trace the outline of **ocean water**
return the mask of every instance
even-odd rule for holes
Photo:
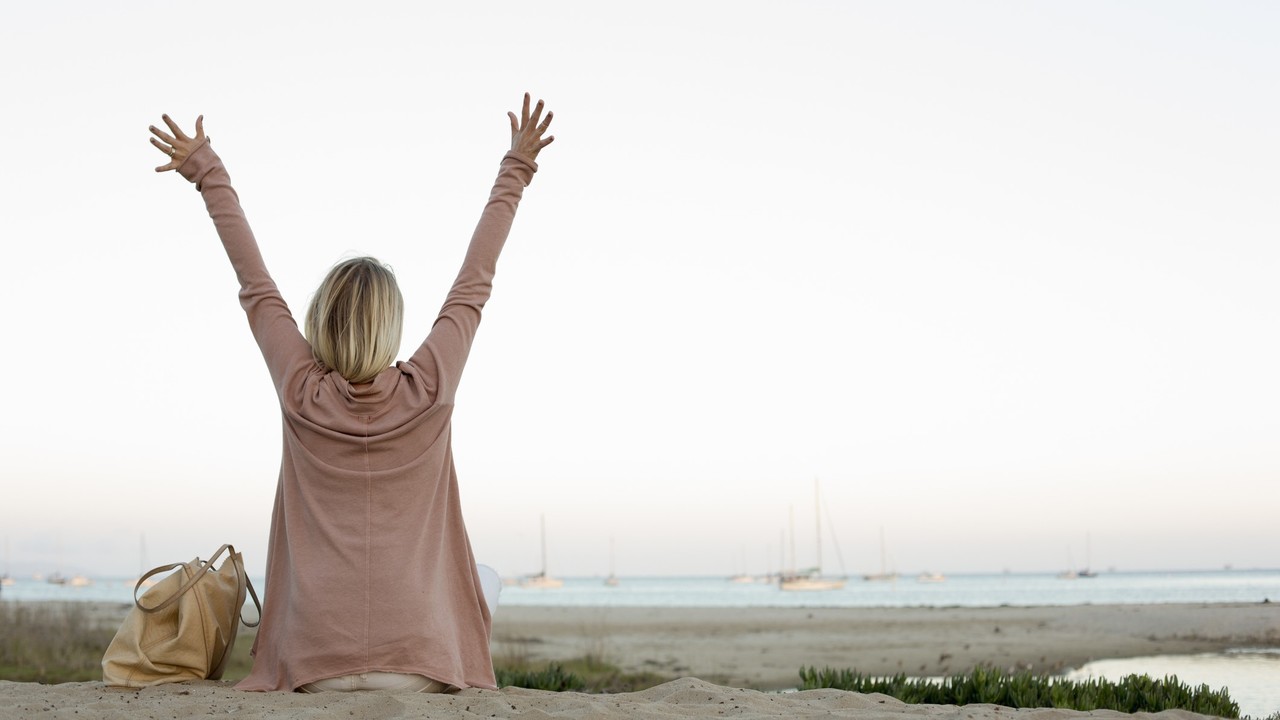
[[[617,587],[607,587],[601,578],[566,578],[563,588],[551,590],[505,587],[500,600],[502,604],[534,606],[754,607],[971,607],[1105,604],[1262,602],[1265,598],[1280,603],[1280,570],[1248,571],[1104,573],[1092,578],[1062,579],[1054,574],[980,574],[948,576],[943,582],[920,582],[914,577],[902,577],[895,581],[867,581],[851,578],[842,590],[785,593],[772,583],[732,583],[723,578],[623,578]]]
[[[1280,711],[1280,649],[1244,649],[1225,652],[1179,656],[1157,656],[1095,661],[1066,674],[1067,679],[1077,680],[1093,677],[1116,681],[1130,674],[1144,674],[1158,678],[1174,675],[1182,682],[1194,686],[1204,684],[1215,690],[1227,687],[1232,698],[1239,704],[1241,715],[1261,719]]]
[[[499,604],[529,606],[680,607],[966,607],[1173,603],[1225,603],[1280,602],[1280,570],[1234,570],[1230,571],[1141,572],[1103,573],[1094,578],[1062,579],[1053,574],[965,574],[948,576],[944,582],[926,583],[907,575],[895,581],[866,581],[852,578],[842,590],[807,592],[781,592],[774,583],[733,583],[722,577],[623,577],[617,587],[607,587],[601,578],[566,578],[562,589],[538,589],[504,586]],[[0,588],[0,600],[69,600],[131,602],[134,579],[95,578],[86,586],[55,585],[30,579],[18,579],[14,585]],[[260,597],[266,597],[263,578],[252,578]]]

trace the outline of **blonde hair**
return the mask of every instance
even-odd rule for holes
[[[353,383],[369,382],[394,362],[400,346],[403,314],[403,299],[391,268],[371,257],[358,257],[340,262],[331,269],[315,292],[307,312],[304,331],[317,362]]]

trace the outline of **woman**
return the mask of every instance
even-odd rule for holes
[[[519,118],[509,112],[512,140],[458,276],[429,335],[408,360],[391,365],[399,348],[403,302],[391,271],[370,257],[341,262],[326,276],[309,307],[304,338],[266,269],[227,172],[205,137],[201,115],[190,138],[166,115],[170,134],[151,126],[152,143],[171,158],[155,171],[176,170],[200,191],[239,280],[240,299],[275,386],[283,414],[283,456],[271,523],[263,617],[253,649],[253,672],[236,686],[246,690],[393,689],[436,692],[468,687],[495,688],[489,649],[491,614],[463,522],[450,442],[450,421],[455,393],[519,199],[537,169],[535,158],[555,137],[544,137],[552,118],[540,99],[531,113],[528,93]]]

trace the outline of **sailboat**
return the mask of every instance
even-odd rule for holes
[[[837,578],[823,577],[821,570],[821,507],[818,481],[815,477],[816,558],[815,567],[806,572],[783,575],[780,581],[780,589],[784,591],[807,591],[836,590],[844,588],[846,584],[846,578]]]
[[[10,549],[8,536],[4,541],[4,571],[0,578],[0,586],[8,587],[14,585],[16,581],[9,573],[10,565]]]
[[[742,565],[744,569],[743,572],[737,573],[728,578],[728,582],[739,584],[749,584],[755,582],[755,578],[745,571],[746,563],[746,551],[745,546],[742,549]]]
[[[1086,535],[1086,562],[1085,567],[1077,572],[1077,576],[1081,578],[1092,578],[1097,577],[1097,572],[1091,569],[1091,536],[1088,532]]]
[[[557,589],[563,587],[563,580],[549,576],[547,572],[546,551],[545,514],[541,518],[541,549],[542,565],[541,570],[538,574],[527,576],[520,581],[520,586],[532,589]]]
[[[867,581],[896,581],[899,577],[897,572],[887,571],[886,560],[886,555],[884,533],[883,525],[880,529],[880,573],[864,574],[863,579]]]
[[[620,583],[614,571],[614,540],[611,536],[610,541],[610,569],[608,577],[604,581],[604,585],[607,587],[617,587]]]
[[[139,578],[141,578],[147,573],[147,556],[145,540],[145,534],[140,533],[139,550],[140,565]],[[148,588],[154,585],[158,582],[153,576],[140,581],[140,586],[144,588]],[[134,584],[135,588],[139,586],[138,580],[130,584]]]
[[[1091,569],[1091,538],[1089,534],[1086,534],[1086,563],[1084,568],[1076,570],[1073,556],[1068,546],[1068,569],[1056,576],[1061,579],[1095,578],[1099,574]]]

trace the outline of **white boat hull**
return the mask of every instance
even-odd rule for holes
[[[783,591],[812,591],[835,590],[843,589],[846,585],[847,580],[841,579],[807,578],[782,579],[780,586]]]

